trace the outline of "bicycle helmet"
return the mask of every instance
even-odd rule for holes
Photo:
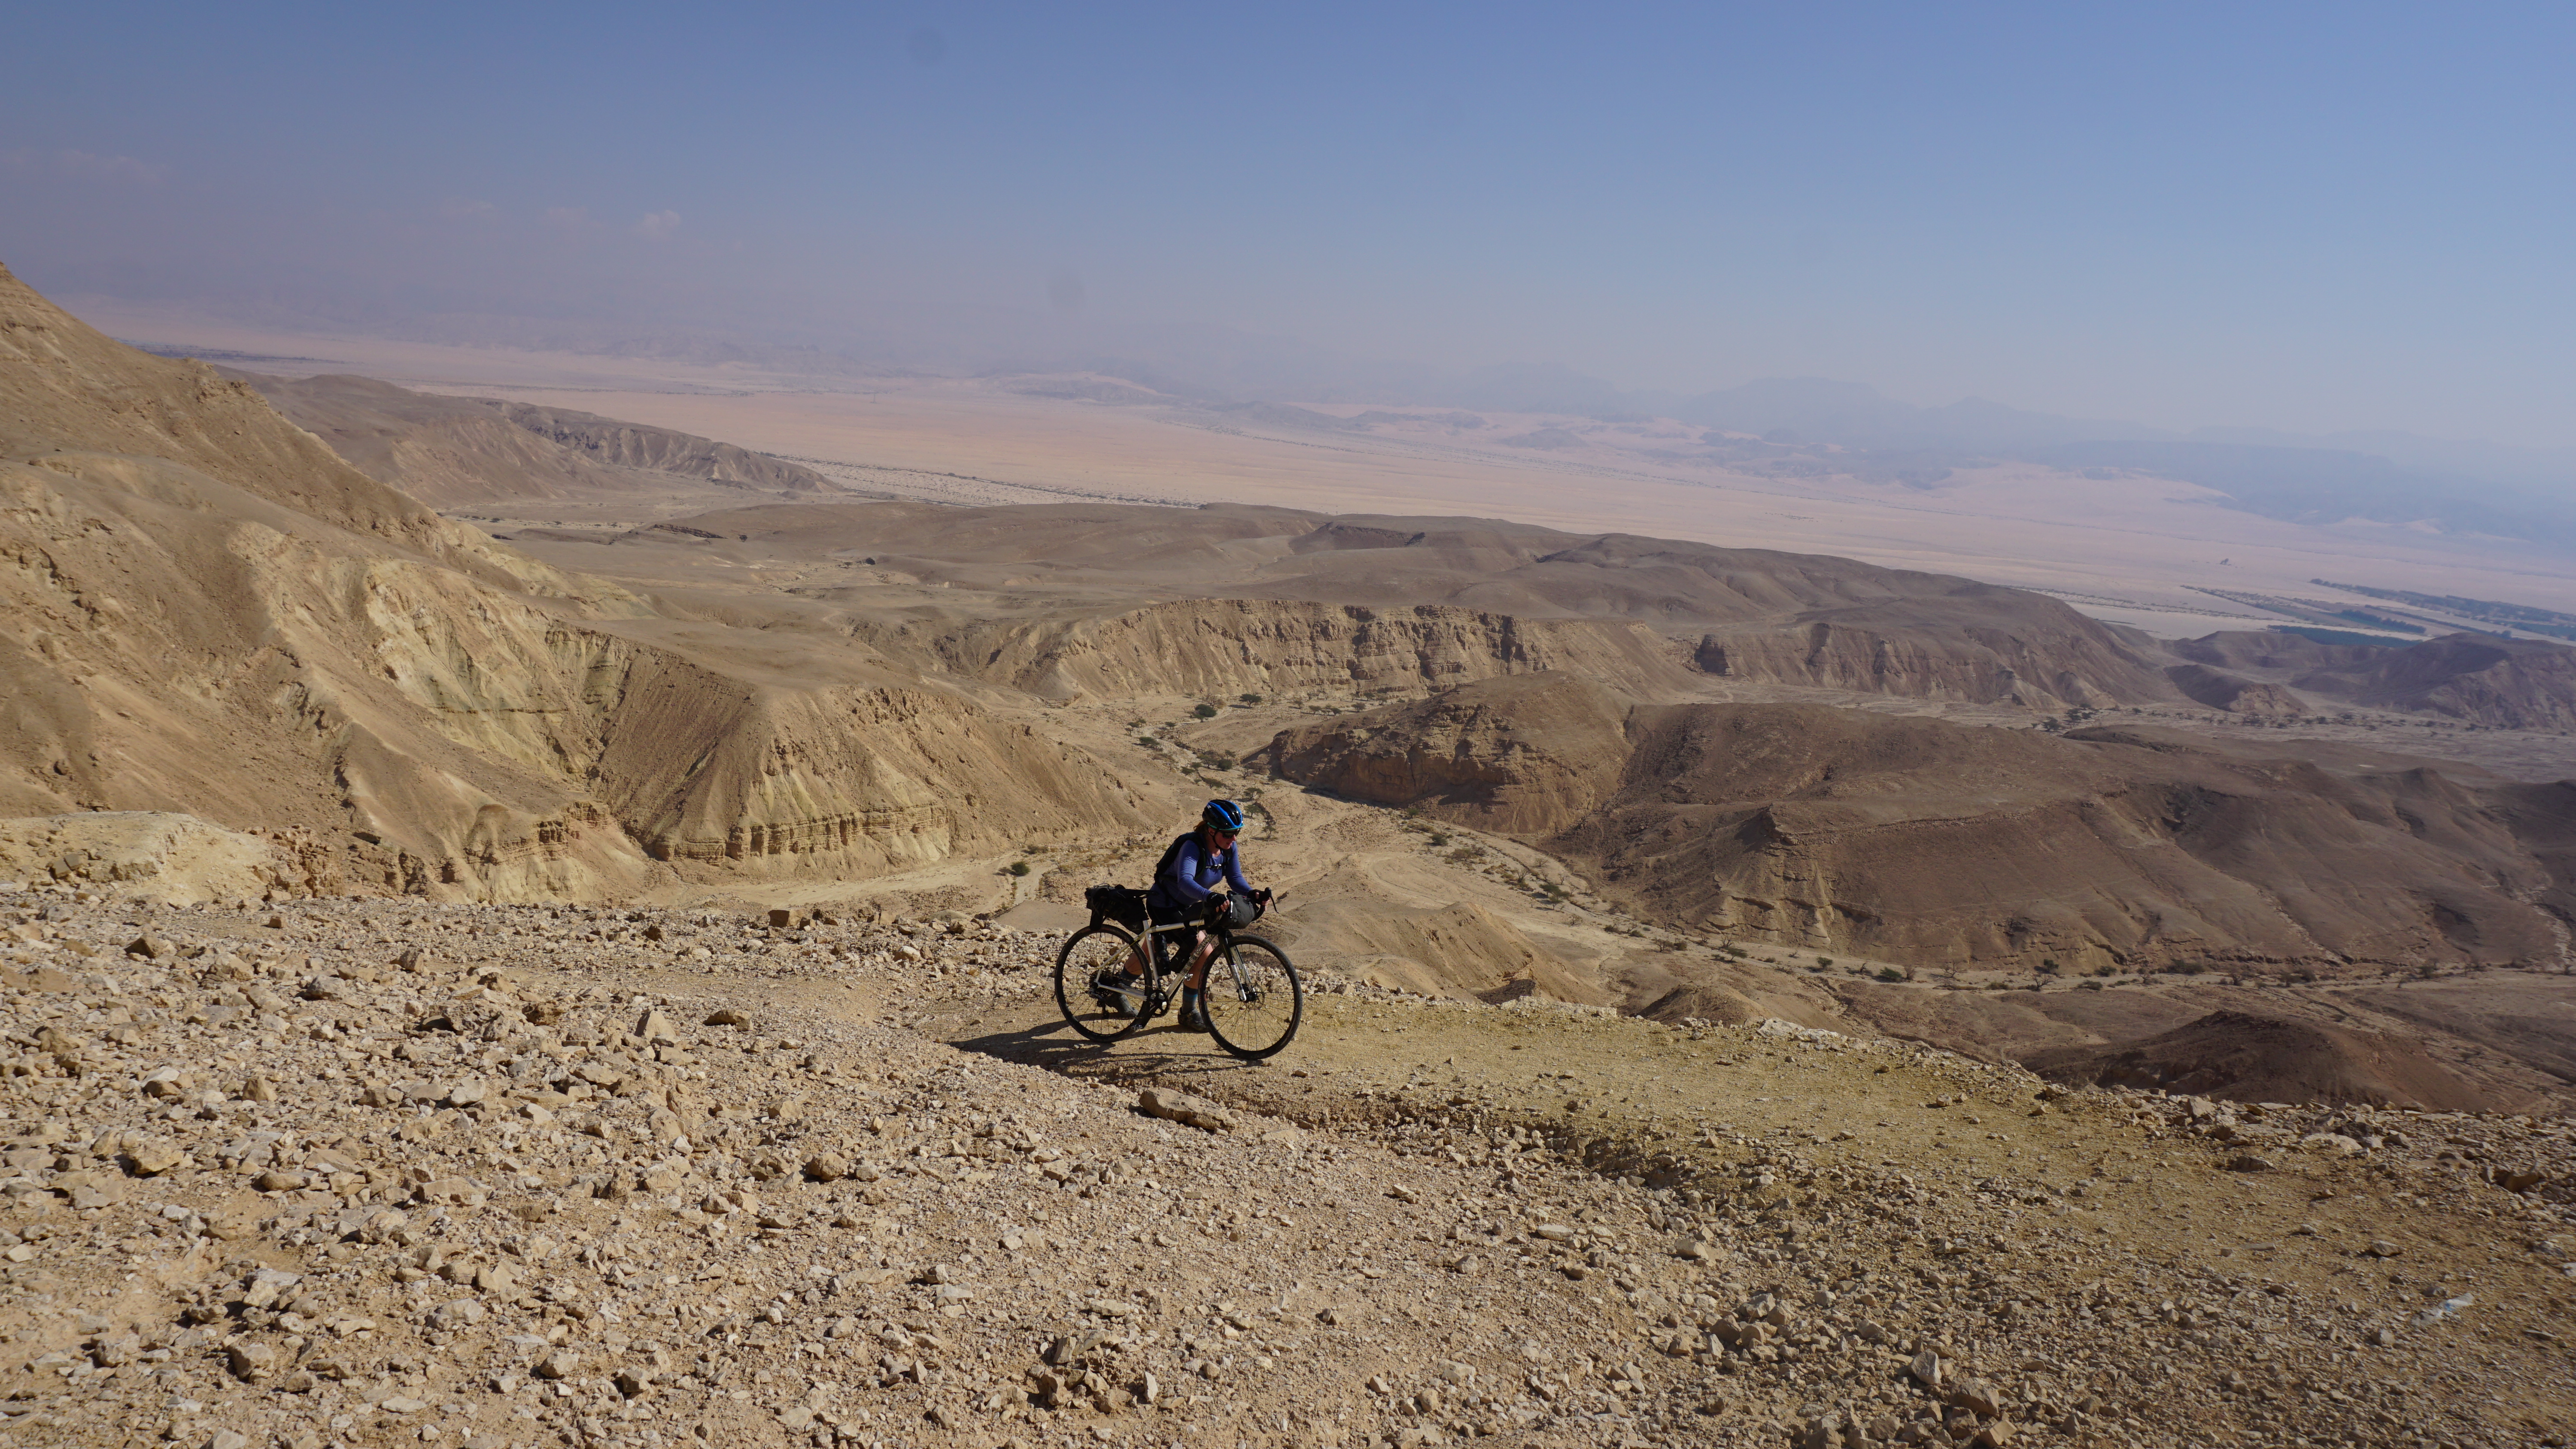
[[[1206,802],[1201,815],[1201,823],[1218,832],[1231,835],[1241,833],[1244,818],[1241,810],[1233,802],[1223,799],[1213,799]]]

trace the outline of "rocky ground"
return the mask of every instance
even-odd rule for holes
[[[1160,1026],[1112,1048],[1079,1046],[1051,1020],[1051,939],[965,918],[873,920],[346,900],[176,908],[52,887],[0,892],[0,1132],[0,1370],[3,1443],[616,1445],[851,1444],[1860,1444],[2563,1444],[2576,1425],[2566,1326],[2576,1300],[2568,1122],[2063,1093],[2014,1068],[1783,1024],[1675,1027],[1554,1005],[1435,1002],[1320,978],[1297,1045],[1259,1068]]]

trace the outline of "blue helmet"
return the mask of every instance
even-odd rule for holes
[[[1241,810],[1233,802],[1223,799],[1212,799],[1205,803],[1201,818],[1202,824],[1221,833],[1237,834],[1241,831],[1244,817]]]

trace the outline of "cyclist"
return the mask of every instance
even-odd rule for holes
[[[1162,857],[1146,905],[1153,925],[1170,925],[1208,917],[1228,904],[1227,897],[1215,889],[1221,884],[1266,904],[1272,893],[1254,888],[1244,876],[1236,843],[1244,823],[1241,809],[1230,800],[1214,799],[1206,802],[1197,828],[1175,838]],[[1189,963],[1178,1026],[1183,1031],[1206,1032],[1201,998],[1206,971],[1218,944],[1214,936],[1203,929],[1189,937]],[[1132,954],[1125,968],[1129,975],[1142,974],[1143,962]]]

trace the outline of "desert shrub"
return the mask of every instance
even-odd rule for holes
[[[1195,717],[1203,720],[1213,718],[1218,714],[1218,710],[1214,705],[1203,703],[1195,707],[1192,713]]]
[[[1030,865],[1024,860],[1014,860],[1007,868],[1009,874],[1015,877],[1026,877],[1030,872]]]
[[[1456,864],[1472,864],[1477,861],[1481,853],[1477,847],[1470,845],[1460,845],[1449,852],[1446,858]]]
[[[1892,967],[1882,967],[1876,972],[1875,977],[1878,981],[1889,983],[1901,982],[1908,979],[1902,971]]]
[[[1137,742],[1140,746],[1152,749],[1161,749],[1161,741],[1151,736],[1141,735],[1137,738]]]
[[[2104,983],[2097,979],[2089,979],[2079,983],[2079,989],[2098,992],[2104,989]]]
[[[2038,968],[2042,974],[2051,975],[2059,974],[2063,969],[2061,963],[2052,958],[2044,958]]]
[[[1442,832],[1434,831],[1430,833],[1428,844],[1434,847],[1443,847],[1449,844],[1451,838]]]
[[[1835,963],[1834,959],[1830,957],[1819,955],[1816,959],[1818,966],[1824,968],[1831,968]]]
[[[1245,706],[1257,705],[1263,703],[1263,696],[1256,693],[1244,693],[1239,696],[1239,702]]]

